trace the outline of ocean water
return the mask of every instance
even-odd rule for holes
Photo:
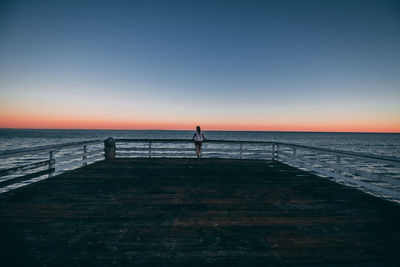
[[[383,156],[387,156],[400,158],[400,134],[395,133],[391,134],[373,133],[339,133],[297,132],[255,132],[245,131],[241,132],[225,131],[210,131],[204,130],[204,133],[208,139],[223,140],[264,141],[276,141],[306,145],[348,151],[359,152]],[[191,139],[193,135],[194,131],[175,131],[153,130],[58,130],[4,129],[0,129],[0,151],[5,150],[23,148],[46,145],[88,140],[103,140],[109,137],[120,138],[140,138]]]
[[[360,133],[321,133],[299,132],[256,132],[208,131],[203,131],[208,140],[269,141],[283,142],[345,151],[358,152],[374,155],[400,158],[400,134]],[[109,137],[120,138],[159,139],[191,139],[195,131],[134,130],[30,130],[0,129],[0,151],[73,142],[92,140],[101,141]],[[393,191],[387,193],[371,192],[374,194],[400,203],[400,168],[396,165],[357,159],[350,157],[343,157],[340,163],[342,167],[365,172],[375,175],[373,178],[348,172],[341,173],[356,180],[369,183],[361,189],[371,193],[369,185],[384,187]],[[82,146],[55,152],[56,165],[55,174],[57,174],[82,166]],[[0,170],[49,159],[49,152],[36,152],[34,153],[0,159]],[[333,166],[337,160],[335,155],[326,155],[301,149],[297,155],[308,161],[312,167],[323,168],[328,171],[335,171],[330,167],[324,167],[324,163]],[[231,149],[230,145],[205,143],[204,152],[205,157],[213,156],[212,150],[216,151],[218,157],[239,157],[238,152],[225,152],[227,148]],[[260,159],[271,159],[271,144],[268,148],[260,144],[248,145],[247,149],[257,149],[262,152],[243,152],[243,158]],[[88,164],[105,158],[102,153],[104,145],[100,142],[88,147]],[[39,177],[0,188],[1,193],[47,178],[47,174]],[[22,175],[46,169],[47,165],[43,167],[0,177],[0,182]],[[292,150],[282,147],[280,151],[280,160],[290,164]],[[173,148],[181,148],[182,144],[171,143],[169,144],[154,144],[155,149],[159,146]],[[183,156],[195,157],[194,150]],[[121,148],[128,147],[132,148],[131,144],[120,144]],[[182,156],[173,152],[167,152],[169,156]],[[336,181],[350,185],[347,180]],[[147,152],[143,152],[142,156],[148,156]],[[186,148],[191,147],[190,143],[186,144]],[[138,145],[146,148],[147,144]]]

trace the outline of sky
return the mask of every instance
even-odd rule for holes
[[[145,129],[193,129],[197,124],[208,130],[379,132],[400,132],[400,1],[327,1],[323,0],[315,1],[193,1],[77,1],[15,1],[0,1],[0,128]]]

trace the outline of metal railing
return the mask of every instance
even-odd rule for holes
[[[0,159],[3,165],[8,167],[0,169],[0,193],[8,191],[43,179],[52,177],[63,172],[92,163],[99,160],[99,156],[103,160],[103,141],[97,140],[86,141],[52,145],[40,146],[29,148],[0,151]]]
[[[289,165],[309,171],[321,176],[329,178],[337,182],[356,187],[368,192],[391,200],[400,201],[400,159],[396,158],[323,148],[279,142],[249,141],[207,140],[203,145],[203,158],[227,158],[277,160]],[[195,148],[192,141],[179,139],[115,139],[116,145],[116,158],[139,157],[179,157],[183,158],[192,157],[196,157],[195,152]]]
[[[115,139],[116,145],[116,158],[127,157],[186,157],[196,157],[194,144],[191,140],[183,139]],[[202,156],[208,158],[212,157],[219,158],[235,158],[242,159],[246,158],[251,159],[268,159],[272,153],[267,148],[274,142],[242,141],[214,140],[208,140],[203,143],[203,151]],[[137,144],[134,146],[130,146],[126,144]],[[260,148],[259,145],[264,145],[265,147]]]
[[[396,158],[307,146],[280,142],[208,140],[203,143],[203,158],[253,159],[266,160],[277,160],[289,165],[309,171],[347,185],[359,188],[370,193],[392,200],[400,202],[400,159]],[[0,161],[8,167],[0,170],[0,192],[5,192],[18,187],[79,167],[101,160],[105,156],[104,152],[103,141],[97,140],[88,141],[4,151],[0,151]],[[195,148],[192,141],[185,139],[113,139],[113,151],[116,158],[127,158],[131,157],[148,158],[160,157],[191,158],[196,158]]]

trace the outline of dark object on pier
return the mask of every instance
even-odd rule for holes
[[[142,266],[195,266],[207,264],[222,266],[253,266],[333,264],[380,266],[400,263],[400,206],[275,161],[212,159],[197,160],[189,159],[120,159],[103,161],[0,195],[0,266],[83,266],[137,265]]]
[[[104,155],[106,160],[108,160],[115,159],[116,153],[116,147],[114,138],[110,137],[105,140],[104,141],[104,150],[105,154]]]

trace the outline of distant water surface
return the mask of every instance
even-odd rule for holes
[[[275,141],[348,151],[400,158],[400,134],[358,133],[321,133],[299,132],[258,132],[204,131],[207,139],[222,140],[265,141]],[[0,129],[0,151],[32,147],[90,140],[97,140],[101,141],[109,137],[120,138],[163,139],[191,139],[194,131],[133,130],[32,130]],[[341,165],[392,178],[391,182],[385,185],[388,188],[400,191],[400,173],[399,168],[385,167],[380,164],[364,163],[355,159],[348,160],[342,159]],[[55,174],[61,173],[82,166],[82,147],[76,147],[55,152],[56,165]],[[0,169],[5,169],[45,160],[50,156],[47,152],[34,153],[0,159]],[[46,179],[47,175],[13,184],[0,188],[0,194],[34,182]],[[259,147],[252,147],[265,151],[250,155],[250,158],[255,159],[269,158],[271,152],[267,153],[262,145]],[[101,152],[97,152],[88,160],[88,164],[104,158]],[[103,146],[101,142],[88,147],[88,151],[103,151]],[[0,182],[17,177],[23,173],[17,173],[0,177]],[[318,155],[305,151],[311,161]],[[38,169],[28,170],[28,173],[46,169],[47,165]],[[178,148],[178,144],[170,143],[169,148]],[[378,195],[390,199],[392,195]],[[205,150],[212,148],[205,144]],[[315,162],[314,167],[318,167],[318,162]],[[223,156],[229,156],[226,151]],[[327,159],[332,165],[332,159]],[[378,180],[375,184],[382,183]],[[249,155],[244,154],[245,159]],[[63,160],[66,156],[69,160]],[[394,200],[400,203],[400,199]],[[191,156],[194,157],[194,150]],[[234,156],[238,157],[237,152]],[[356,179],[364,179],[359,177]]]
[[[321,147],[341,150],[396,157],[400,157],[400,134],[395,133],[391,134],[373,133],[322,133],[300,132],[257,132],[245,131],[241,132],[233,131],[209,131],[205,130],[204,132],[207,138],[221,140],[240,140],[263,141],[277,141]],[[31,129],[0,129],[0,150],[5,150],[71,142],[96,139],[101,140],[109,137],[120,138],[142,138],[191,139],[194,131],[176,131],[154,130],[55,130],[47,129],[43,130]]]

